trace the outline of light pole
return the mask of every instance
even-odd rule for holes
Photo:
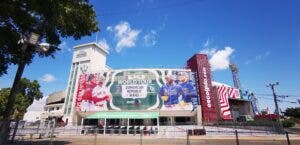
[[[266,86],[269,87],[273,90],[272,91],[274,99],[275,107],[275,113],[277,116],[277,118],[278,128],[279,126],[278,131],[279,133],[283,133],[283,127],[281,123],[279,110],[277,96],[275,92],[275,86],[279,85],[279,82],[275,82],[277,83],[271,83]]]
[[[22,43],[21,52],[22,53],[20,61],[18,62],[18,66],[17,70],[12,87],[10,90],[10,93],[7,99],[8,99],[5,110],[3,116],[3,120],[2,124],[0,124],[1,129],[0,132],[0,137],[3,142],[0,143],[1,144],[6,145],[8,140],[7,140],[9,136],[8,137],[10,130],[10,117],[14,110],[13,111],[13,107],[15,100],[16,95],[18,92],[19,86],[22,75],[23,74],[26,63],[27,58],[26,54],[28,45],[29,46],[34,46],[36,50],[40,50],[44,52],[48,51],[50,45],[46,43],[38,43],[40,39],[38,38],[40,37],[38,34],[34,33],[30,33],[30,35],[26,37],[27,36],[22,36],[21,41],[20,39],[19,43]]]

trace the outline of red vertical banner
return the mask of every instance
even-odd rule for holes
[[[213,94],[211,79],[211,73],[210,66],[208,62],[208,58],[207,55],[203,54],[196,54],[187,61],[187,64],[190,69],[197,74],[198,82],[198,87],[201,105],[203,122],[208,123],[212,123],[217,121],[218,119],[218,115],[216,105],[216,100],[214,95]]]
[[[80,109],[83,96],[84,86],[86,85],[84,85],[86,81],[86,74],[81,74],[79,77],[78,87],[76,97],[75,107],[77,111],[81,111]]]
[[[76,97],[75,107],[77,111],[93,111],[94,107],[93,106],[92,97],[92,92],[93,90],[100,78],[99,73],[94,73],[96,74],[82,74],[79,76],[78,87]]]

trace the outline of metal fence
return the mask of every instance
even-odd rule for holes
[[[115,145],[119,144],[134,145],[197,145],[254,145],[267,144],[282,145],[284,144],[289,145],[295,145],[300,144],[300,134],[290,134],[287,132],[284,134],[276,134],[264,131],[235,129],[218,128],[217,130],[213,128],[205,127],[201,127],[197,128],[193,127],[183,130],[175,126],[162,127],[158,130],[152,129],[149,126],[148,129],[141,127],[127,130],[127,128],[115,127],[106,130],[88,126],[82,127],[83,126],[63,127],[53,127],[56,125],[48,125],[26,126],[20,126],[16,132],[16,136],[13,145]],[[10,135],[12,135],[14,130],[12,127]]]
[[[217,122],[213,124],[208,123],[203,125],[206,127],[223,128],[230,128],[234,130],[238,129],[242,129],[251,131],[252,130],[257,131],[274,132],[278,132],[278,129],[279,127],[277,122],[266,120],[262,120],[258,121],[242,122],[231,121],[221,122]]]

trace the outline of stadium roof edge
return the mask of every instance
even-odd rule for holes
[[[109,52],[107,49],[95,42],[90,42],[92,43],[88,43],[77,45],[73,47],[74,49],[82,47],[91,45],[95,45],[95,46],[100,48],[105,52],[108,54]]]

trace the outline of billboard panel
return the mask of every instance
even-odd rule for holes
[[[171,69],[131,69],[127,70],[117,70],[98,73],[90,74],[80,74],[75,106],[77,111],[95,111],[118,110],[153,110],[157,109],[164,110],[194,110],[199,103],[197,98],[199,98],[195,87],[196,85],[195,79],[193,74],[191,71],[184,69],[175,70]]]

